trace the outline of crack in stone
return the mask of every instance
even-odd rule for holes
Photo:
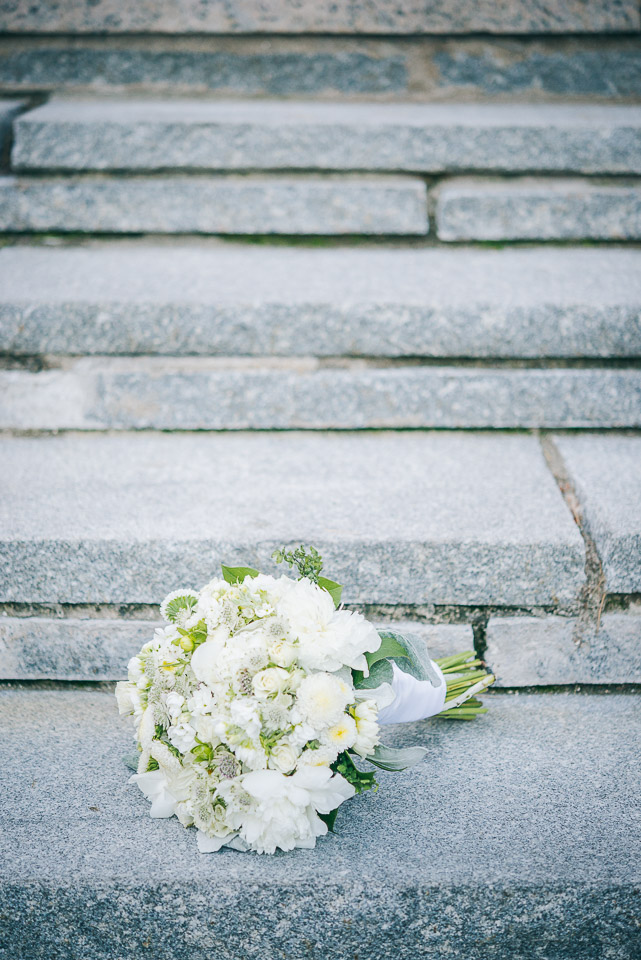
[[[599,631],[601,617],[606,600],[606,578],[596,544],[591,536],[579,497],[561,453],[550,435],[541,435],[540,442],[544,458],[578,527],[584,542],[586,555],[585,564],[586,582],[579,593],[579,609],[573,638],[577,647]]]

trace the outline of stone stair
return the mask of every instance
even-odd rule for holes
[[[639,941],[637,696],[641,674],[641,82],[638,66],[641,11],[634,0],[422,3],[214,0],[0,2],[0,684],[8,790],[0,842],[0,960],[105,960],[309,957],[316,960],[460,956],[469,960],[636,959]],[[498,677],[489,714],[476,724],[425,724],[390,732],[399,743],[427,742],[429,761],[357,802],[318,850],[263,860],[231,853],[203,858],[179,824],[151,822],[121,763],[130,733],[116,718],[109,689],[158,622],[158,603],[171,588],[205,583],[224,561],[277,570],[269,558],[277,546],[302,542],[317,545],[348,606],[423,638],[435,656],[473,647]]]

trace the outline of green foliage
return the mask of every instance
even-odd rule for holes
[[[369,672],[369,676],[365,677],[362,671],[352,670],[353,681],[355,689],[374,689],[385,683],[391,683],[393,679],[393,671],[392,666],[389,660],[383,659],[375,663]]]
[[[253,578],[259,575],[259,571],[248,567],[230,567],[221,563],[223,578],[227,583],[234,584],[241,582],[248,576]]]
[[[292,551],[285,548],[274,551],[272,557],[277,564],[286,563],[292,570],[295,566],[298,569],[299,579],[307,578],[313,582],[318,583],[320,572],[323,566],[323,562],[321,557],[317,550],[312,546],[309,547],[309,551],[301,544]]]
[[[285,563],[291,568],[297,567],[299,579],[307,578],[318,585],[329,593],[336,607],[340,605],[343,586],[328,578],[320,576],[323,565],[322,557],[316,549],[310,545],[308,550],[302,544],[293,550],[288,550],[284,547],[275,551],[271,556],[277,564]]]
[[[392,748],[382,745],[378,745],[375,749],[373,754],[367,756],[367,760],[376,766],[384,770],[394,772],[402,771],[414,765],[422,760],[427,755],[427,751],[424,747]]]
[[[340,774],[349,782],[353,785],[357,794],[359,794],[369,789],[377,789],[378,785],[373,771],[361,771],[356,765],[350,756],[346,751],[339,755],[336,762],[332,765],[332,769]]]
[[[135,773],[137,773],[139,756],[138,754],[129,754],[122,757],[123,761],[127,767]]]
[[[319,586],[328,592],[333,599],[335,607],[339,607],[341,600],[343,586],[325,577],[319,576],[317,581]]]
[[[327,814],[318,813],[318,815],[321,820],[326,823],[327,827],[330,832],[334,832],[334,826],[335,822],[338,812],[338,808],[337,808]]]
[[[409,674],[421,681],[430,681],[434,686],[438,686],[440,682],[431,662],[427,648],[425,644],[415,641],[412,637],[404,636],[395,631],[387,629],[379,631],[381,638],[381,645],[378,650],[373,653],[367,653],[366,657],[370,666],[382,658],[387,658],[400,661],[399,666],[404,672]]]
[[[192,594],[186,594],[172,599],[164,606],[164,614],[170,622],[175,623],[190,616],[197,604],[198,598]]]

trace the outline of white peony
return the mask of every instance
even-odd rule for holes
[[[338,722],[344,713],[346,706],[354,699],[354,691],[343,680],[328,673],[316,673],[308,676],[302,681],[297,693],[296,705],[302,719],[307,721],[317,730],[321,730]]]

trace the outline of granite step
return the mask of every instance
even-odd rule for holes
[[[638,69],[638,40],[633,34],[518,37],[437,35],[410,36],[402,38],[366,36],[242,36],[119,35],[18,36],[0,37],[0,88],[14,92],[105,94],[200,95],[354,99],[439,101],[582,102],[637,102],[641,93],[641,76]]]
[[[582,537],[547,465],[537,438],[526,435],[403,432],[315,433],[208,433],[68,434],[32,437],[2,437],[0,527],[0,602],[47,604],[157,604],[176,584],[207,583],[222,560],[277,571],[269,556],[282,542],[313,542],[324,556],[328,573],[344,584],[346,603],[531,606],[570,609],[584,584],[585,549]]]
[[[54,100],[17,118],[12,159],[14,169],[35,171],[280,170],[375,171],[434,173],[459,172],[629,174],[641,173],[641,107],[637,105],[521,104],[314,103],[278,100],[218,101],[180,99],[160,100],[128,99]]]
[[[311,358],[281,360],[244,358],[112,358],[62,360],[59,367],[36,372],[23,369],[0,370],[0,430],[249,430],[415,428],[641,428],[641,371],[637,369],[561,369],[393,365],[362,361],[324,362]]]
[[[43,232],[117,234],[184,234],[411,235],[420,236],[427,233],[428,225],[425,183],[409,177],[202,177],[154,177],[0,178],[0,231],[19,233]]]
[[[364,36],[226,36],[130,35],[20,36],[0,37],[0,88],[14,92],[105,94],[199,95],[358,99],[434,101],[481,101],[540,102],[638,102],[641,92],[641,74],[638,69],[638,40],[633,34],[518,37],[485,36],[414,36],[401,38]]]
[[[439,238],[446,241],[547,240],[592,240],[625,241],[641,239],[641,185],[597,185],[581,180],[525,179],[498,182],[467,179],[446,181],[438,190],[436,213],[436,229]]]
[[[215,0],[184,0],[178,6],[174,0],[157,0],[153,3],[124,5],[116,0],[58,0],[54,3],[4,3],[0,12],[0,31],[10,33],[114,34],[129,33],[208,34],[281,33],[380,34],[395,35],[468,33],[529,34],[640,32],[641,17],[636,0],[592,0],[588,3],[568,3],[564,0],[509,0],[498,7],[492,0],[463,0],[447,5],[412,0],[392,5],[386,0],[370,0],[366,3],[349,0],[290,0],[267,4],[260,0],[228,0],[223,4]]]
[[[433,721],[389,729],[385,739],[392,745],[426,744],[429,755],[420,765],[402,774],[381,775],[381,789],[351,800],[340,812],[335,830],[311,851],[297,851],[268,858],[230,852],[204,856],[197,852],[194,834],[174,820],[154,820],[120,757],[131,749],[131,729],[118,715],[109,691],[3,690],[1,762],[5,780],[0,837],[0,912],[4,918],[0,951],[13,960],[65,960],[78,955],[77,944],[91,960],[137,960],[152,948],[156,960],[197,960],[305,956],[312,960],[342,960],[347,955],[369,960],[411,960],[424,955],[504,959],[518,957],[565,960],[603,956],[616,960],[634,960],[638,953],[640,894],[638,799],[640,716],[637,699],[629,695],[526,694],[486,696],[489,713],[476,723],[455,724]]]
[[[156,354],[185,355],[420,357],[451,358],[637,358],[641,356],[641,254],[638,250],[521,248],[516,250],[343,248],[335,249],[255,246],[154,244],[121,240],[117,243],[94,242],[81,246],[17,246],[0,249],[0,351],[16,355]]]

